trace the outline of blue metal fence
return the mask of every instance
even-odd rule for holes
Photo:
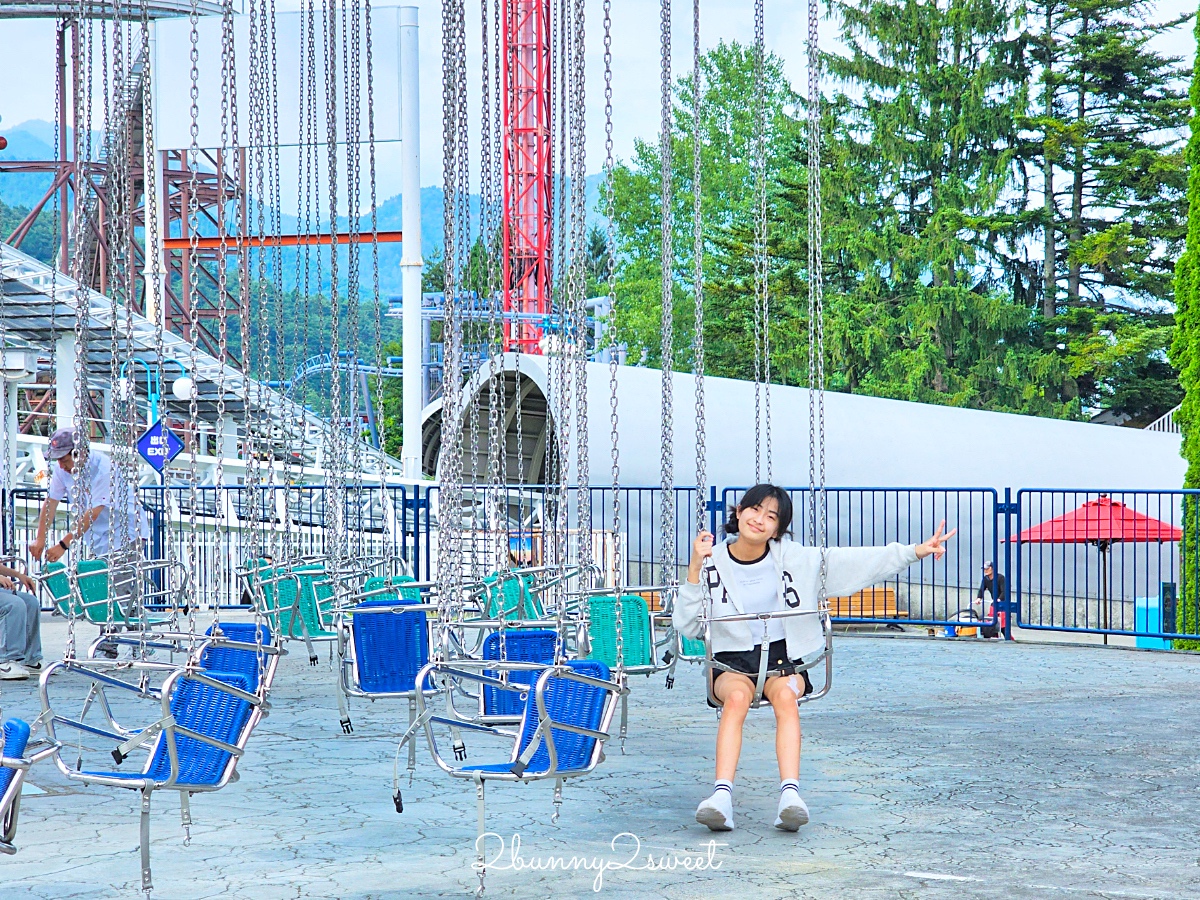
[[[1172,639],[1195,638],[1200,604],[1193,573],[1190,589],[1183,584],[1183,536],[1190,530],[1192,546],[1200,546],[1197,516],[1185,514],[1185,505],[1196,506],[1200,491],[1023,489],[1017,493],[1012,581],[1020,625],[1024,629],[1104,635],[1134,637],[1139,646],[1164,650]],[[1045,523],[1074,514],[1076,528],[1051,530]]]
[[[1200,491],[1021,489],[962,488],[828,487],[825,537],[830,546],[852,547],[925,540],[941,520],[959,532],[942,561],[924,560],[881,585],[883,604],[875,601],[836,619],[847,624],[942,626],[970,613],[986,617],[991,606],[976,603],[984,562],[993,561],[1010,594],[998,605],[1008,629],[1118,636],[1147,648],[1167,648],[1173,640],[1196,638],[1200,619],[1200,588],[1195,571],[1186,587],[1180,534],[1190,530],[1192,546],[1200,547],[1200,516],[1187,513],[1186,507],[1200,508]],[[347,487],[343,515],[351,554],[403,558],[419,579],[436,577],[438,524],[458,517],[465,535],[462,564],[465,572],[486,575],[504,543],[516,562],[536,564],[548,559],[548,540],[563,540],[568,560],[577,559],[584,540],[611,582],[619,558],[621,581],[630,585],[659,583],[666,577],[683,578],[697,524],[699,497],[694,487],[674,488],[672,516],[665,535],[660,521],[662,492],[659,487],[590,487],[590,520],[580,524],[580,492],[532,485],[465,489],[460,511],[442,510],[436,485]],[[320,555],[327,551],[328,489],[318,485],[250,489],[244,486],[142,487],[141,495],[152,521],[151,556],[183,558],[194,539],[200,563],[195,574],[199,596],[227,605],[242,599],[232,570],[251,554]],[[1029,529],[1100,499],[1156,523],[1153,540],[1031,541]],[[44,490],[20,488],[4,494],[3,552],[22,555],[34,532]],[[716,534],[746,487],[710,488],[704,518]],[[812,545],[812,492],[806,487],[787,488],[794,504],[794,538]],[[562,503],[571,528],[559,538],[553,528]]]
[[[937,627],[974,613],[982,619],[989,611],[975,601],[984,563],[997,559],[999,547],[999,495],[992,488],[943,488],[827,487],[825,539],[830,547],[864,547],[896,542],[911,544],[926,540],[944,519],[947,530],[959,530],[941,560],[926,558],[887,581],[880,600],[833,603],[835,622]],[[793,538],[809,545],[817,545],[813,532],[814,492],[807,487],[786,488],[793,502]],[[747,488],[725,488],[717,511],[727,517]],[[841,617],[836,613],[853,608],[864,613]]]

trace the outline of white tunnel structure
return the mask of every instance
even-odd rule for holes
[[[1177,434],[827,392],[825,398],[827,484],[831,486],[1128,489],[1176,489],[1182,486],[1185,467]],[[519,421],[525,483],[546,481],[546,449],[554,423],[547,401],[550,382],[546,357],[506,354],[498,367],[505,379],[502,426],[508,435],[507,479],[518,482],[516,430]],[[705,380],[707,483],[723,487],[750,485],[755,475],[755,408],[753,383],[709,376]],[[621,484],[652,487],[660,482],[661,372],[653,369],[621,365],[617,371]],[[808,389],[775,385],[770,388],[772,481],[791,487],[809,482],[809,394]],[[610,381],[608,364],[586,363],[590,481],[598,485],[611,482]],[[695,378],[690,373],[676,373],[673,382],[675,484],[695,485]],[[465,387],[465,398],[478,394],[478,481],[486,480],[488,445],[488,366],[482,367]],[[441,401],[435,401],[423,411],[422,455],[425,473],[434,476],[441,444]],[[472,467],[470,428],[464,442],[464,476],[469,480]]]

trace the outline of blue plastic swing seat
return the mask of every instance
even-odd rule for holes
[[[502,649],[500,632],[492,632],[485,639],[483,646],[483,659],[536,663],[544,665],[553,665],[557,635],[553,630],[506,630]],[[525,700],[516,691],[508,691],[484,684],[483,689],[484,715],[520,716],[525,708]],[[510,684],[532,685],[540,673],[536,670],[517,670],[506,673]],[[486,670],[482,673],[488,677],[499,677],[495,670]]]
[[[3,723],[3,756],[12,759],[22,759],[31,733],[30,725],[21,719],[11,718]],[[4,795],[16,774],[15,769],[0,766],[0,798]]]
[[[551,677],[548,682],[544,694],[546,712],[553,721],[594,730],[599,730],[610,690],[559,677]],[[586,769],[596,745],[596,738],[551,727],[557,758],[557,775]],[[539,719],[535,691],[530,691],[526,699],[518,744],[514,759],[518,759],[528,747],[537,729]],[[606,681],[610,678],[608,666],[593,660],[578,660],[565,663],[579,674]],[[524,772],[527,777],[549,773],[550,759],[545,740],[541,737],[538,747]],[[512,772],[513,761],[497,764],[463,766],[458,771],[505,774]]]
[[[258,688],[260,665],[257,651],[226,647],[209,647],[204,650],[199,662],[209,676],[219,680],[225,680],[223,675],[229,673],[244,675],[250,686],[248,690],[254,693]],[[222,634],[228,640],[252,645],[256,644],[256,627],[264,648],[271,645],[271,631],[265,624],[239,623],[223,623],[219,627]],[[211,636],[216,626],[211,626],[205,633]]]
[[[429,642],[427,616],[424,611],[405,613],[392,612],[390,607],[420,604],[420,595],[417,589],[398,589],[395,593],[383,594],[358,604],[354,609],[351,626],[359,685],[365,693],[403,693],[415,691],[416,675],[429,660]],[[369,591],[384,586],[382,579],[369,579],[364,589]],[[405,577],[396,580],[396,584],[413,579]]]
[[[181,678],[176,682],[170,703],[170,711],[177,725],[226,743],[236,744],[251,715],[252,704],[210,685],[188,678]],[[177,733],[174,739],[180,766],[176,786],[213,786],[220,780],[232,755],[228,751]],[[90,771],[82,774],[134,780],[150,779],[164,782],[172,775],[166,735],[158,735],[148,767],[141,773]],[[210,671],[208,677],[244,691],[251,691],[250,679],[242,673]],[[236,651],[254,657],[251,651]]]

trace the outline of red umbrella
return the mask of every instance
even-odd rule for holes
[[[1182,540],[1182,529],[1136,511],[1122,503],[1102,495],[1098,500],[1089,501],[1072,511],[1043,522],[1020,533],[1015,539],[1017,543],[1085,543],[1096,544],[1101,553],[1104,577],[1101,583],[1103,594],[1101,598],[1104,615],[1103,628],[1107,629],[1109,616],[1107,551],[1113,542],[1174,542]]]

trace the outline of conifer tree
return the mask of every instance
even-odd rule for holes
[[[1184,397],[1175,417],[1182,430],[1181,454],[1188,463],[1183,487],[1193,489],[1200,488],[1200,75],[1193,74],[1190,93],[1191,109],[1190,134],[1185,151],[1188,208],[1185,247],[1175,267],[1176,328],[1171,348],[1171,361],[1178,370]],[[1177,627],[1181,633],[1200,633],[1200,544],[1197,540],[1198,515],[1200,508],[1195,496],[1185,497],[1181,583],[1178,594]],[[1200,642],[1189,642],[1182,649],[1200,649]],[[1200,26],[1196,36],[1200,46]]]

